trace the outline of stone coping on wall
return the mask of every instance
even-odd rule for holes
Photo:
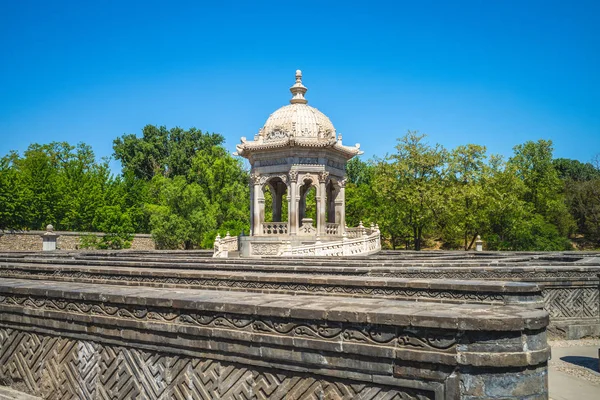
[[[297,262],[279,260],[275,262],[267,259],[253,260],[212,259],[201,253],[201,257],[160,257],[153,253],[141,256],[136,252],[121,251],[117,255],[111,254],[80,252],[55,253],[51,255],[22,252],[18,253],[0,253],[0,261],[23,260],[30,259],[40,263],[57,263],[69,265],[130,267],[191,269],[197,270],[250,271],[274,273],[279,272],[298,274],[356,275],[407,278],[499,280],[549,282],[576,278],[582,281],[598,281],[597,274],[600,270],[600,265],[564,263],[559,264],[523,265],[498,264],[494,265],[460,265],[456,263],[445,265],[411,266],[407,265],[385,266],[372,265],[367,262],[354,264],[347,260],[341,260],[331,263],[326,263],[322,261],[308,260]]]
[[[0,261],[0,276],[5,277],[129,285],[135,285],[252,291],[271,293],[297,293],[321,295],[334,295],[390,298],[451,303],[519,304],[535,308],[543,308],[543,299],[541,289],[536,284],[513,282],[417,279],[401,278],[387,278],[364,276],[332,276],[318,275],[312,276],[284,273],[267,274],[244,271],[205,271],[162,269],[152,269],[139,267],[89,266],[77,266],[62,264],[49,265],[30,262],[12,262]]]
[[[233,327],[236,327],[235,316],[240,316],[240,324],[245,326],[248,321],[241,316],[293,320],[323,321],[323,327],[329,323],[346,325],[397,326],[407,328],[483,332],[515,332],[543,330],[548,324],[548,315],[545,311],[514,306],[500,306],[465,304],[456,305],[369,298],[319,297],[302,295],[264,294],[187,289],[161,289],[142,287],[134,288],[108,285],[38,281],[19,279],[3,279],[0,283],[0,308],[4,311],[0,318],[5,319],[15,307],[19,310],[28,309],[51,313],[66,312],[81,316],[80,322],[93,323],[96,317],[114,318],[132,321],[143,321],[147,324],[143,329],[151,329],[154,322],[188,323],[188,318],[181,318],[182,314],[197,313],[209,315],[232,315]],[[477,361],[478,365],[502,366],[488,356]],[[539,363],[540,359],[532,360],[519,357],[519,366]],[[153,308],[169,316],[148,315]],[[325,338],[334,332],[321,331],[319,335]],[[202,315],[191,318],[202,324]],[[278,334],[276,327],[268,333]],[[381,344],[389,340],[380,337]],[[378,338],[372,338],[372,343],[377,343]],[[67,320],[76,321],[72,315]],[[120,322],[114,326],[123,326]]]
[[[38,236],[43,235],[48,232],[45,230],[0,230],[0,235],[33,235]],[[106,235],[105,233],[95,232],[84,232],[66,231],[62,231],[54,230],[53,233],[60,236],[89,236],[87,235],[97,236],[101,237]],[[137,233],[132,236],[139,238],[152,238],[152,234],[143,234]]]

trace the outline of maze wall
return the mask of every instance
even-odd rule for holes
[[[563,319],[596,319],[600,317],[599,305],[600,301],[599,291],[598,287],[575,287],[547,288],[543,291],[545,307],[553,321],[557,321]]]
[[[5,382],[20,382],[26,385],[28,391],[48,399],[260,399],[379,399],[418,400],[433,399],[433,393],[414,389],[403,389],[343,380],[330,380],[307,374],[292,374],[220,361],[160,353],[122,346],[117,346],[4,328],[0,328],[0,375]]]

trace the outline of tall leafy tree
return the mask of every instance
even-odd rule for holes
[[[175,249],[179,248],[190,249],[198,246],[202,241],[205,234],[217,228],[218,204],[210,202],[200,185],[196,183],[187,183],[184,176],[175,176],[173,179],[158,175],[153,178],[150,191],[153,202],[147,205],[150,215],[150,224],[153,236],[159,248]]]
[[[0,230],[20,230],[28,227],[30,210],[26,205],[26,192],[22,181],[22,177],[15,165],[16,160],[19,158],[17,153],[12,152],[0,159]]]
[[[560,179],[564,180],[579,181],[589,181],[593,179],[600,178],[600,170],[595,167],[592,163],[583,163],[577,160],[562,158],[552,159],[552,163],[557,172]]]
[[[486,163],[487,156],[485,147],[472,144],[459,146],[450,152],[447,174],[445,181],[446,186],[448,223],[444,225],[445,230],[449,235],[448,240],[455,236],[462,240],[462,247],[466,250],[471,248],[477,236],[485,231],[487,223],[486,213],[487,203],[484,187],[485,183],[488,178],[489,169]]]
[[[534,208],[534,212],[540,215],[548,222],[556,226],[562,236],[566,236],[573,231],[575,224],[566,207],[563,191],[563,185],[553,164],[552,158],[553,150],[552,142],[548,140],[540,140],[536,142],[530,141],[514,147],[514,155],[509,159],[509,163],[514,167],[517,175],[525,185],[524,200],[532,204]]]
[[[448,154],[440,144],[432,146],[423,140],[426,136],[415,131],[409,131],[406,135],[397,141],[396,153],[388,157],[387,162],[379,163],[375,176],[375,188],[388,207],[395,207],[394,212],[389,212],[389,217],[394,219],[391,223],[400,224],[410,228],[415,250],[421,250],[424,233],[435,224],[436,214],[440,213],[440,208],[443,204],[443,192],[441,184],[441,174]]]
[[[178,127],[169,129],[163,126],[158,127],[151,125],[146,125],[142,131],[142,138],[132,134],[126,134],[114,140],[113,144],[114,154],[117,160],[121,161],[124,171],[133,173],[136,178],[150,180],[157,174],[167,177],[186,176],[191,166],[191,161],[198,151],[209,149],[214,146],[221,146],[225,140],[221,135],[212,133],[205,133],[195,128],[184,130]]]

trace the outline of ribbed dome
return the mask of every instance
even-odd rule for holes
[[[301,76],[302,78],[301,70],[296,71],[296,82],[290,89],[293,95],[289,105],[282,107],[274,112],[268,119],[263,127],[259,132],[260,141],[274,141],[292,137],[314,138],[327,140],[336,139],[336,132],[334,127],[329,118],[317,109],[306,104],[307,100],[303,97],[308,89],[302,85]]]
[[[261,130],[260,134],[265,141],[278,140],[288,137],[301,137],[312,138],[335,139],[335,129],[329,118],[317,109],[301,103],[286,105],[277,110],[270,116]]]

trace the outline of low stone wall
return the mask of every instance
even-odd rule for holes
[[[0,232],[0,251],[42,251],[42,240],[41,236],[47,231],[11,231],[7,232]],[[68,232],[66,231],[55,231],[56,234],[61,235],[57,239],[57,248],[63,250],[75,250],[80,248],[79,246],[81,237],[88,235],[94,235],[102,238],[103,233]],[[131,246],[131,250],[151,250],[155,249],[155,243],[150,234],[135,234]]]
[[[419,299],[443,302],[489,302],[504,303],[519,296],[515,285],[481,285],[475,281],[502,281],[532,283],[542,289],[544,308],[549,312],[551,320],[551,335],[571,339],[600,336],[599,254],[570,253],[566,255],[546,253],[492,254],[483,252],[482,257],[470,258],[463,252],[432,252],[416,255],[418,261],[390,254],[365,258],[315,259],[288,258],[282,259],[219,259],[205,258],[210,252],[157,251],[137,252],[130,251],[90,252],[55,253],[51,260],[43,253],[31,254],[27,257],[0,255],[0,276],[7,277],[105,283],[121,285],[142,285],[166,287],[190,287],[202,289],[237,290],[278,293],[297,293],[319,295],[337,295],[401,299]],[[478,287],[475,294],[463,284],[457,285],[456,280],[468,280]],[[444,284],[433,283],[432,279]]]
[[[19,279],[3,279],[0,283],[0,379],[26,386],[28,391],[49,399],[158,398],[181,399],[251,399],[378,399],[393,398],[414,400],[489,399],[547,399],[547,362],[549,355],[545,330],[549,315],[544,311],[517,306],[451,304],[327,296],[292,295],[185,289],[166,289]]]

